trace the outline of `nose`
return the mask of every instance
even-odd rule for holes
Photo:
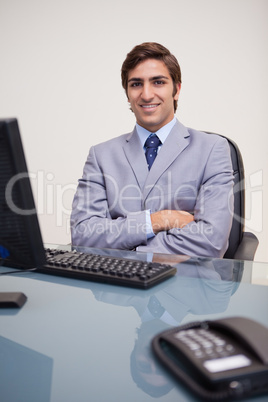
[[[153,91],[153,89],[149,83],[145,83],[143,86],[142,90],[141,97],[143,101],[148,102],[152,100],[154,96]]]

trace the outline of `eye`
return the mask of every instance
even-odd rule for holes
[[[161,80],[154,81],[154,84],[157,85],[164,85],[165,83],[165,82]]]
[[[130,84],[130,87],[137,87],[142,85],[141,82],[134,82]]]

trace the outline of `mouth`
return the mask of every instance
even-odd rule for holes
[[[152,111],[156,109],[160,104],[141,104],[140,107],[144,110],[148,111]]]

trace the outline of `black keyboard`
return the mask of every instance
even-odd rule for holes
[[[149,288],[166,279],[172,276],[176,273],[176,269],[170,265],[123,258],[110,256],[104,256],[96,254],[89,254],[76,251],[67,251],[55,249],[46,249],[47,264],[42,267],[38,268],[38,272],[55,275],[105,283],[140,288]]]

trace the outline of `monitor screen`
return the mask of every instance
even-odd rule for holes
[[[0,119],[0,265],[2,265],[24,269],[38,267],[44,264],[45,260],[45,253],[33,196],[19,129],[17,119]]]

